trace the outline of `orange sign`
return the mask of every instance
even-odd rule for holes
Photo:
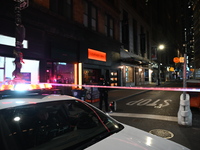
[[[106,53],[104,52],[99,51],[91,49],[88,49],[88,59],[99,60],[97,61],[102,61],[106,62]]]
[[[180,57],[180,63],[184,63],[184,57]]]
[[[174,57],[173,61],[176,63],[179,63],[180,61],[180,59],[178,57]]]

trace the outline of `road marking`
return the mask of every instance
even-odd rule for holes
[[[125,96],[124,97],[114,100],[116,101],[120,101],[131,97],[134,96],[144,93],[149,92],[147,91],[141,91],[127,96]],[[111,90],[111,92],[112,92],[112,91]]]
[[[155,100],[157,101],[150,99],[142,99],[135,101],[131,101],[125,104],[130,106],[134,105],[139,106],[153,106],[155,108],[161,108],[166,107],[170,105],[171,104],[169,103],[173,101],[170,99],[163,100],[163,103],[159,103],[161,104],[158,103],[162,100],[161,99]]]
[[[152,119],[161,120],[168,121],[172,121],[177,122],[178,120],[178,118],[177,117],[169,116],[159,115],[145,114],[130,113],[118,113],[114,112],[109,114],[110,116],[123,117],[139,118]]]

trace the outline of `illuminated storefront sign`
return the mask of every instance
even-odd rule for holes
[[[10,46],[16,47],[15,46],[16,39],[13,37],[2,35],[0,33],[0,44]],[[28,48],[28,42],[29,41],[25,40],[23,42],[23,48],[26,49]]]
[[[102,61],[106,62],[106,53],[104,52],[99,51],[91,49],[88,49],[88,59],[99,60],[97,61]]]

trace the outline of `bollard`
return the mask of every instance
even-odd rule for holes
[[[190,108],[190,98],[189,94],[186,94],[185,96],[185,100],[184,98],[184,94],[181,94],[180,99],[180,104],[178,114],[178,124],[186,126],[192,126],[192,114]]]

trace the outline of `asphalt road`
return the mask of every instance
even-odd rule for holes
[[[150,92],[145,92],[145,93],[134,96],[118,101],[117,102],[117,112],[130,113],[148,114],[157,115],[176,116],[179,108],[179,104],[181,92],[177,92],[159,91],[148,91]]]
[[[192,126],[184,126],[178,124],[178,118],[177,114],[179,109],[180,96],[183,92],[167,91],[144,91],[140,90],[136,91],[126,90],[117,90],[115,91],[111,91],[109,96],[110,100],[117,100],[117,111],[109,114],[113,117],[119,121],[128,125],[138,128],[147,132],[151,132],[155,130],[164,131],[161,133],[168,132],[163,135],[158,135],[168,139],[185,146],[193,150],[200,150],[200,109],[191,108],[192,116]],[[181,82],[173,82],[162,86],[175,87],[181,87]],[[169,135],[170,132],[170,137]]]

